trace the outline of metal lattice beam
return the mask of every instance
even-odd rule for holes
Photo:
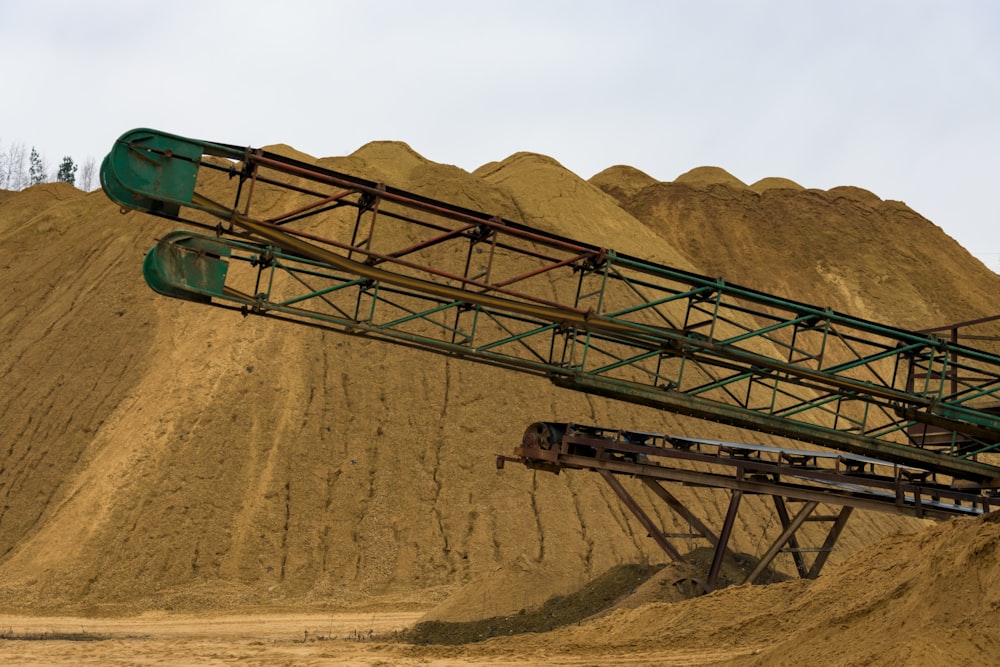
[[[921,467],[984,485],[1000,485],[1000,470],[982,456],[1000,448],[1000,419],[989,410],[1000,405],[1000,357],[926,334],[907,331],[752,290],[539,231],[517,223],[263,151],[188,139],[148,129],[123,134],[101,166],[104,191],[118,204],[211,231],[211,236],[187,230],[166,236],[146,256],[146,280],[162,294],[376,338],[550,378],[560,386]]]
[[[790,553],[800,578],[817,578],[855,509],[941,520],[957,516],[973,517],[1000,509],[1000,497],[995,492],[959,490],[942,483],[926,471],[865,457],[651,433],[641,433],[602,427],[543,422],[529,425],[514,456],[498,456],[499,468],[508,460],[555,473],[565,470],[595,471],[604,479],[659,546],[673,561],[687,561],[619,478],[636,478],[713,545],[713,558],[701,586],[708,592],[716,588],[744,495],[771,496],[782,529],[742,583],[754,583],[781,553]],[[671,483],[730,493],[728,508],[717,535],[662,485]],[[798,536],[806,522],[824,522],[830,524],[819,546],[805,546]],[[793,502],[802,504],[793,517],[787,506]],[[836,508],[832,513],[816,514],[819,506]]]

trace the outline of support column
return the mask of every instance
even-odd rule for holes
[[[817,578],[834,547],[839,537],[852,513],[854,508],[849,506],[843,506],[838,516],[830,530],[824,543],[821,550],[814,561],[812,567],[807,574],[807,578],[812,579]]]
[[[669,541],[660,529],[641,508],[613,474],[606,470],[598,470],[601,476],[615,492],[622,501],[633,513],[657,544],[675,561],[687,562],[680,553]]]
[[[795,533],[818,505],[819,503],[815,501],[808,501],[802,508],[795,517],[785,528],[766,553],[762,556],[754,570],[746,577],[743,583],[753,583],[756,579],[770,564],[787,542],[792,539]]]
[[[808,569],[805,560],[801,552],[797,537],[793,532],[788,538],[788,543],[800,578],[807,578]],[[783,530],[787,530],[791,522],[784,498],[776,495],[772,496],[778,516],[782,525]]]
[[[647,477],[642,478],[643,483],[661,498],[672,510],[678,514],[696,531],[709,541],[713,547],[717,545],[719,541],[719,537],[700,520],[672,494],[657,481]]]
[[[709,574],[706,584],[706,588],[710,591],[715,589],[719,573],[727,547],[743,493],[741,490],[733,489],[725,521],[716,546],[715,553]]]

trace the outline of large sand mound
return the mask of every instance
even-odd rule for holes
[[[555,595],[569,595],[617,567],[637,564],[662,565],[666,560],[606,486],[587,473],[552,474],[494,465],[494,454],[511,452],[526,424],[543,418],[738,439],[734,430],[554,388],[543,380],[368,341],[252,318],[155,296],[139,276],[142,254],[170,225],[135,214],[122,215],[100,192],[86,195],[58,183],[0,196],[0,269],[10,305],[0,317],[6,344],[0,351],[0,434],[0,598],[7,609],[119,613],[146,609],[383,608],[437,609],[439,620],[501,615],[541,607]],[[470,172],[429,161],[399,142],[376,142],[346,157],[324,158],[323,165],[646,258],[897,325],[919,328],[991,315],[999,311],[1000,280],[930,222],[905,206],[850,187],[827,192],[786,187],[749,188],[719,168],[696,169],[673,183],[660,183],[628,167],[614,167],[586,182],[549,157],[520,153]],[[780,604],[786,595],[832,600],[838,586],[832,579],[726,592],[657,612],[676,621],[682,613],[723,628],[734,621],[730,609]],[[883,535],[922,529],[923,523],[861,513],[852,518],[830,563],[836,564]],[[757,553],[781,529],[764,499],[747,499],[731,544],[736,552]],[[727,495],[683,487],[674,492],[707,522],[720,522]],[[683,525],[642,489],[633,489],[670,533]],[[957,531],[955,550],[941,559],[964,559],[976,537]],[[881,610],[860,606],[842,622],[853,629]],[[649,622],[640,609],[615,612],[618,623]],[[958,601],[976,592],[946,579]],[[778,613],[770,622],[789,629],[794,623]],[[293,202],[274,196],[275,209]],[[792,573],[790,558],[778,568]]]
[[[738,186],[717,168],[700,168],[673,182],[659,183],[618,199],[621,206],[687,257],[704,273],[754,288],[878,321],[918,330],[974,318],[973,313],[997,314],[996,276],[936,226],[900,202],[882,200],[872,193],[857,187],[839,187],[826,191],[786,187],[765,188],[759,191]],[[608,192],[624,192],[628,188],[605,183],[601,186]]]
[[[1000,596],[1000,516],[996,513],[976,519],[957,519],[928,528],[918,534],[891,536],[865,548],[815,581],[794,581],[766,586],[734,587],[682,602],[645,604],[637,608],[618,610],[578,626],[561,629],[542,637],[521,637],[517,644],[519,652],[544,647],[553,652],[647,655],[653,652],[702,654],[710,648],[739,658],[721,664],[770,666],[895,664],[911,667],[933,667],[949,664],[995,664],[1000,638],[994,627]],[[495,640],[491,650],[507,652],[505,641]]]

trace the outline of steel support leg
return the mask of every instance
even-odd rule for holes
[[[830,530],[824,543],[821,550],[814,561],[812,567],[807,574],[807,578],[812,579],[817,578],[834,547],[848,520],[852,513],[854,508],[847,506],[843,506],[838,516]]]
[[[616,478],[613,474],[605,470],[598,470],[601,476],[615,492],[622,501],[633,513],[657,544],[675,561],[686,562],[682,555],[669,541],[663,533],[653,522]]]
[[[715,589],[718,577],[722,564],[743,493],[741,490],[733,489],[725,521],[717,543],[713,560],[706,584],[706,588],[710,591]]]
[[[800,545],[794,531],[789,537],[787,543],[792,550],[791,552],[800,578],[807,578],[808,569],[803,555],[799,549]],[[772,496],[778,516],[781,522],[783,530],[787,530],[791,522],[785,501],[783,497],[776,495]]]
[[[643,483],[661,498],[672,510],[678,514],[696,531],[709,541],[713,547],[717,545],[719,541],[719,537],[701,521],[685,506],[674,496],[657,481],[646,477],[642,478]]]
[[[808,501],[795,517],[787,526],[764,555],[763,555],[754,569],[745,579],[743,583],[753,583],[760,574],[765,570],[788,541],[792,539],[795,533],[818,505],[819,503],[815,501]]]

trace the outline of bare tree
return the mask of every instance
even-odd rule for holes
[[[89,156],[83,163],[80,169],[80,175],[77,181],[77,186],[84,191],[89,192],[93,189],[96,175],[96,164],[95,159],[91,156]]]
[[[0,182],[0,188],[10,190],[20,190],[28,185],[28,174],[25,163],[26,149],[23,143],[10,143],[2,154],[3,170]]]
[[[68,156],[64,157],[58,172],[53,177],[47,173],[45,161],[35,147],[31,148],[30,155],[24,143],[10,143],[5,145],[0,141],[0,190],[21,190],[31,185],[48,182],[53,179],[69,182],[88,192],[98,185],[95,181],[97,177],[97,164],[93,157],[89,157],[80,167],[80,176],[76,178],[77,166]]]

